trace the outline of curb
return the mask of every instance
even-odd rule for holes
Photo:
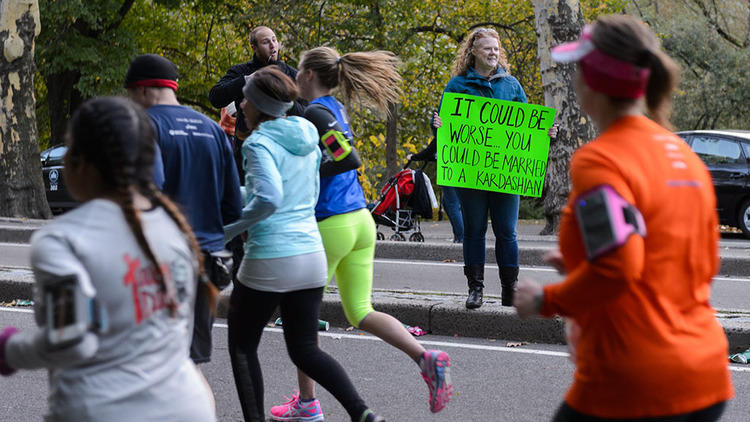
[[[459,244],[447,244],[426,242],[422,243],[411,243],[392,241],[377,241],[375,251],[375,258],[388,259],[396,259],[414,261],[432,261],[455,262],[463,262],[463,246]],[[519,242],[519,264],[523,266],[549,266],[543,259],[544,255],[557,247],[556,243],[551,242],[529,245]],[[486,263],[491,264],[496,263],[494,246],[486,245]]]
[[[562,318],[519,320],[513,308],[501,306],[499,297],[485,296],[484,305],[478,310],[465,310],[464,297],[459,295],[375,290],[372,296],[373,305],[376,310],[390,314],[403,323],[420,327],[430,334],[446,336],[497,339],[513,341],[552,344],[565,344]],[[719,310],[717,316],[726,334],[731,352],[746,350],[750,345],[750,313],[736,310]],[[31,299],[33,295],[33,276],[31,270],[18,268],[0,268],[0,301],[7,302],[17,299]],[[336,288],[330,287],[323,297],[319,317],[337,327],[348,327],[352,325],[346,320]],[[221,294],[217,309],[217,317],[226,318],[232,288],[226,288]],[[274,320],[278,315],[274,314],[270,320]]]
[[[4,224],[0,219],[0,243],[29,243],[33,232],[37,230],[38,227],[32,227],[24,226],[20,227],[15,225]]]

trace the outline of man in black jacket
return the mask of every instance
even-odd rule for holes
[[[254,54],[251,62],[233,65],[227,72],[211,89],[209,93],[209,100],[214,107],[220,108],[225,107],[233,102],[237,110],[235,126],[235,134],[231,139],[240,184],[245,185],[245,175],[241,151],[242,142],[249,136],[250,131],[246,124],[240,104],[244,97],[242,90],[248,77],[257,70],[269,65],[275,65],[294,81],[296,81],[297,70],[279,59],[280,45],[273,31],[264,25],[252,29],[249,39]],[[225,246],[233,253],[235,265],[233,271],[233,277],[236,277],[237,272],[244,255],[242,239],[238,235]],[[307,103],[295,102],[288,114],[302,116]]]
[[[250,62],[234,65],[226,73],[211,89],[209,93],[209,100],[214,107],[221,108],[234,102],[237,110],[235,129],[235,136],[239,144],[250,134],[244,120],[244,116],[239,105],[243,98],[242,88],[249,76],[257,70],[268,65],[275,65],[293,80],[296,80],[297,70],[279,59],[280,45],[273,31],[265,26],[260,26],[253,29],[250,34],[249,40],[254,54]],[[303,115],[305,105],[296,102],[288,114],[293,115]],[[235,149],[240,149],[238,144]]]

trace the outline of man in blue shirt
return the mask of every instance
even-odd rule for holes
[[[181,205],[188,218],[205,257],[224,248],[224,235],[223,226],[236,220],[241,213],[241,198],[239,180],[230,145],[225,133],[218,124],[206,116],[186,106],[180,105],[176,96],[178,75],[176,66],[170,60],[155,54],[144,54],[136,57],[131,63],[125,78],[125,86],[131,99],[144,107],[153,121],[164,165],[164,193]],[[190,354],[196,364],[210,361],[211,351],[211,330],[213,319],[206,296],[199,293],[196,299],[194,331]]]

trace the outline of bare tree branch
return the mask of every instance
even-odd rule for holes
[[[204,47],[204,59],[206,70],[206,78],[210,77],[209,56],[209,51],[208,53],[210,42],[211,36],[215,21],[215,15],[213,15],[207,32],[206,39]]]
[[[739,48],[746,48],[748,45],[748,35],[745,40],[740,40],[731,34],[719,24],[714,13],[713,14],[702,0],[692,0],[692,3],[699,8],[701,12],[708,22],[721,37],[731,44]],[[717,10],[715,3],[714,5],[714,10]],[[750,7],[750,1],[748,3]]]

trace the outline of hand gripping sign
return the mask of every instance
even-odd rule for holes
[[[444,93],[439,116],[444,124],[438,130],[437,156],[438,160],[437,185],[469,188],[537,197],[541,197],[546,171],[550,140],[547,132],[554,122],[556,110],[548,107],[456,93]]]

